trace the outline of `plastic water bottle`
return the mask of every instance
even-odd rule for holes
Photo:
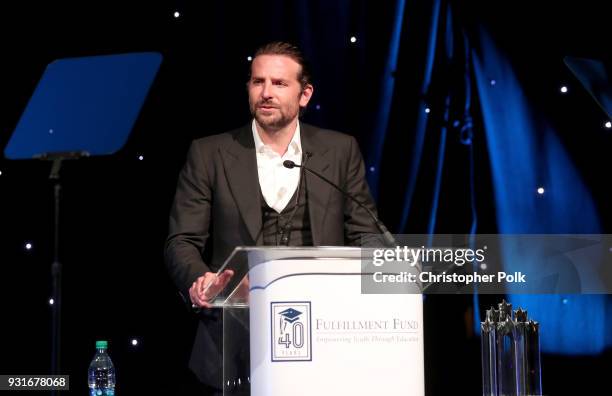
[[[90,396],[114,396],[115,392],[115,372],[113,364],[107,352],[108,346],[107,341],[96,341],[96,353],[90,364],[88,372],[88,383],[90,392]]]

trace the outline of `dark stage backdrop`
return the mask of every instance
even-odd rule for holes
[[[115,155],[65,163],[63,185],[61,258],[64,268],[61,372],[71,375],[71,394],[85,393],[87,369],[97,339],[107,339],[118,372],[119,394],[190,394],[193,384],[186,367],[196,319],[186,311],[166,272],[162,252],[176,179],[191,139],[235,128],[249,122],[245,84],[251,55],[257,46],[271,40],[289,40],[301,45],[315,73],[315,94],[304,121],[356,135],[366,159],[368,178],[384,221],[395,233],[530,233],[610,233],[611,223],[609,177],[612,131],[603,125],[609,119],[562,63],[566,55],[610,60],[611,48],[604,2],[588,1],[557,2],[389,1],[269,1],[59,2],[8,2],[0,12],[0,146],[4,148],[46,64],[57,58],[156,50],[164,55],[162,66],[126,147]],[[1,333],[0,374],[40,374],[50,372],[50,299],[53,199],[48,162],[0,160],[0,295]],[[559,306],[560,296],[519,300],[537,318],[547,317],[543,325],[543,381],[546,394],[572,394],[581,381],[589,382],[581,393],[600,393],[607,379],[600,374],[610,369],[612,307],[607,296],[569,296],[570,309]],[[480,341],[474,329],[482,309],[498,299],[449,296],[427,296],[425,313],[427,395],[476,394],[480,391]],[[561,322],[596,307],[595,325],[562,330]],[[538,196],[535,190],[543,185],[549,193]]]

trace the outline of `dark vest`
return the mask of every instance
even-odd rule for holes
[[[260,188],[259,190],[262,206],[262,225],[263,243],[267,246],[313,246],[312,234],[309,215],[305,180],[303,180],[299,189],[299,204],[296,203],[297,188],[286,207],[279,213],[267,205]]]

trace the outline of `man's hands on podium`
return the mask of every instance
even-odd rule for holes
[[[189,294],[193,309],[194,308],[213,308],[211,302],[214,297],[227,286],[234,274],[234,271],[230,270],[224,270],[217,278],[216,273],[211,272],[207,272],[202,276],[198,277],[189,290]]]

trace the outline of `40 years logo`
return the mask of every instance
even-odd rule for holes
[[[312,361],[311,316],[311,302],[299,301],[294,302],[271,302],[271,349],[272,353],[271,358],[272,362],[281,361]]]

